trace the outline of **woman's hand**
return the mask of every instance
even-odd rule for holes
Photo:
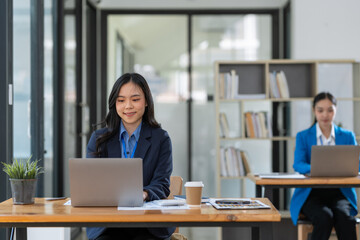
[[[148,197],[148,193],[145,191],[143,191],[143,200],[146,201]]]

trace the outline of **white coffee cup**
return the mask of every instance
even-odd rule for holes
[[[201,204],[202,190],[204,186],[203,182],[201,181],[189,181],[191,182],[186,182],[184,186],[185,186],[186,192],[186,201],[187,205],[192,206],[200,206]]]

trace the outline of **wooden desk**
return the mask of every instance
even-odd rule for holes
[[[329,188],[352,187],[360,187],[360,176],[354,177],[311,177],[303,179],[270,179],[260,178],[249,173],[248,178],[254,182],[256,186],[256,197],[262,197],[262,188],[264,188],[264,196],[268,198],[271,202],[273,199],[273,189],[284,188]]]
[[[42,198],[36,198],[34,205],[12,205],[12,198],[0,203],[0,227],[17,227],[17,239],[26,239],[26,227],[101,227],[163,227],[178,226],[197,227],[195,226],[208,227],[218,226],[221,227],[252,227],[253,239],[272,239],[272,222],[279,222],[281,218],[279,213],[268,199],[258,199],[266,204],[271,206],[271,209],[247,210],[217,210],[211,206],[207,205],[203,205],[199,208],[183,210],[170,210],[162,211],[156,210],[138,211],[118,211],[116,207],[74,207],[62,205],[68,200],[50,201],[46,201]]]

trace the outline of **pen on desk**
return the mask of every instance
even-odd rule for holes
[[[62,200],[68,198],[66,197],[48,197],[50,198],[45,198],[46,202],[47,201]]]
[[[236,201],[226,200],[222,200],[220,201],[216,201],[217,204],[250,204],[251,202],[247,200]]]

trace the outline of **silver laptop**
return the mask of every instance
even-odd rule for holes
[[[352,145],[321,146],[313,145],[311,153],[311,168],[310,177],[350,177],[357,176],[359,171],[359,162],[360,146]]]
[[[117,206],[128,207],[143,206],[143,178],[142,159],[138,158],[73,158],[69,160],[70,187],[71,205],[74,206]]]

